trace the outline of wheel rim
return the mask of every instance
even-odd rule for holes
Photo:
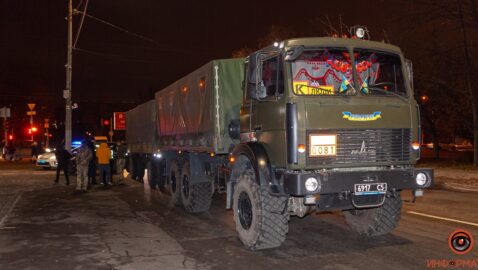
[[[182,189],[184,197],[187,198],[189,197],[189,179],[188,175],[184,175],[182,181]]]
[[[239,196],[238,203],[238,214],[241,225],[245,230],[247,230],[251,227],[253,215],[252,206],[252,204],[248,194],[246,192],[242,192]]]

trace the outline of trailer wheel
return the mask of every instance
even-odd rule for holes
[[[141,183],[145,182],[144,181],[143,178],[144,180],[145,171],[146,167],[142,156],[139,156],[137,159],[136,166],[137,170],[136,175],[136,180]]]
[[[171,165],[168,181],[167,186],[167,188],[171,196],[171,201],[172,201],[174,205],[180,205],[182,204],[181,200],[180,189],[180,182],[181,172],[179,168],[177,161],[173,161]]]
[[[165,188],[167,182],[166,178],[165,169],[166,171],[166,166],[165,162],[162,162],[162,161],[157,164],[157,170],[158,176],[157,174],[158,183],[157,181],[158,186],[160,189],[164,189],[164,186]]]
[[[135,166],[135,158],[132,156],[129,157],[128,167],[128,171],[130,174],[131,179],[136,180],[137,174],[137,172]]]
[[[248,249],[255,250],[265,249],[278,247],[285,241],[288,228],[289,215],[285,208],[287,198],[283,197],[278,197],[270,195],[266,187],[262,187],[257,184],[253,169],[246,169],[238,178],[238,182],[234,188],[233,201],[234,219],[238,236],[241,241]]]
[[[193,183],[190,173],[190,166],[189,162],[185,162],[182,168],[181,179],[181,197],[184,209],[190,213],[199,213],[204,212],[209,210],[212,201],[211,184],[210,182]]]
[[[377,208],[344,211],[345,220],[352,230],[363,236],[377,236],[387,234],[393,230],[397,226],[400,219],[402,203],[400,193],[398,193],[393,197],[387,197],[383,205]]]
[[[158,184],[158,165],[153,162],[155,161],[149,161],[147,165],[147,176],[149,185],[151,189],[156,189]]]

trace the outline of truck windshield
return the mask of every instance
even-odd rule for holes
[[[402,69],[401,60],[398,55],[384,52],[364,49],[354,49],[354,55],[358,86],[354,85],[352,66],[348,50],[339,48],[332,48],[328,49],[306,50],[297,59],[292,62],[293,88],[294,95],[353,95],[359,92],[363,95],[381,95],[406,96],[406,91]]]
[[[293,88],[293,92],[298,95],[345,95],[354,94],[353,78],[351,61],[348,50],[344,48],[329,48],[331,49],[308,50],[304,51],[297,59],[292,62]]]
[[[355,49],[354,53],[359,86],[361,93],[367,95],[395,95],[406,96],[406,91],[402,69],[401,60],[398,55],[370,50],[360,49]]]

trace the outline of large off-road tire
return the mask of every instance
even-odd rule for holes
[[[347,223],[352,230],[363,236],[376,236],[388,234],[397,226],[400,219],[402,203],[399,192],[393,197],[387,197],[384,203],[381,207],[368,209],[353,210],[343,211]]]
[[[137,156],[137,165],[136,163],[137,169],[137,176],[136,180],[141,183],[145,182],[144,181],[144,180],[146,165],[144,162],[143,157],[139,156],[138,158]]]
[[[128,164],[127,168],[128,168],[127,170],[130,175],[131,179],[136,180],[137,174],[136,176],[135,161],[133,156],[129,156],[128,160]]]
[[[285,209],[287,198],[283,197],[277,197],[269,194],[267,187],[261,187],[256,182],[253,170],[249,169],[240,174],[238,181],[234,188],[233,202],[234,218],[239,239],[249,250],[258,250],[278,247],[285,241],[288,230],[289,213]]]
[[[164,190],[165,187],[167,182],[167,178],[165,172],[166,166],[165,162],[159,162],[157,165],[157,174],[158,172],[157,179],[157,183],[158,187],[162,190]]]
[[[158,184],[158,164],[157,164],[153,161],[149,161],[147,165],[147,173],[148,183],[151,189],[156,189]]]
[[[189,162],[185,162],[182,168],[181,173],[181,197],[183,206],[186,211],[190,213],[199,213],[204,212],[209,210],[211,204],[212,198],[212,194],[211,183],[209,182],[193,183],[190,173],[190,167]]]
[[[181,171],[177,162],[178,161],[173,161],[171,164],[170,171],[167,183],[167,189],[171,196],[171,200],[173,204],[178,206],[182,204],[181,199],[181,187],[180,183],[181,175]]]

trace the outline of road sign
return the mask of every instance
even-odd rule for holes
[[[6,107],[2,107],[1,109],[0,107],[0,117],[4,118],[8,118],[11,117],[11,113],[10,108]]]
[[[36,115],[36,111],[27,111],[27,115],[30,116]]]
[[[125,130],[126,128],[126,117],[124,112],[114,112],[114,130]]]
[[[27,104],[29,109],[31,110],[29,111],[33,111],[35,107],[36,104],[32,103],[28,103],[30,104]]]

